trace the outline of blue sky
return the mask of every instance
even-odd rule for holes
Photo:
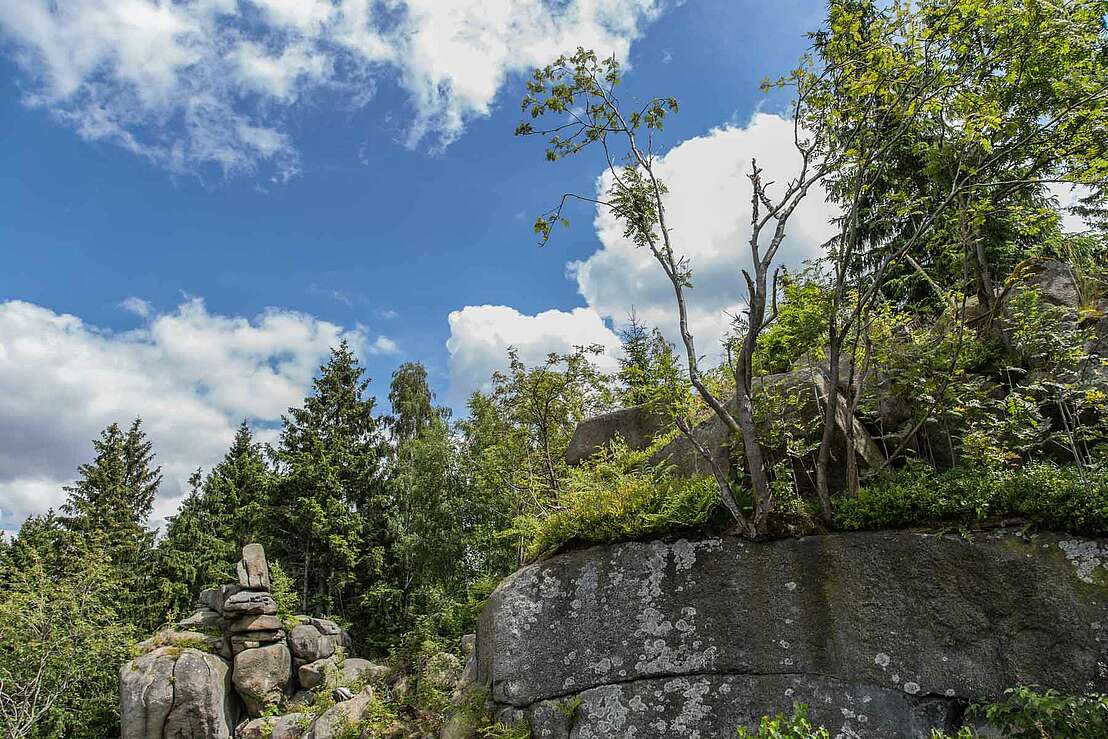
[[[752,153],[787,165],[779,100],[765,101],[757,83],[793,65],[824,11],[816,0],[688,0],[684,3],[626,0],[398,2],[391,12],[358,20],[361,36],[342,35],[330,0],[199,0],[167,6],[154,0],[0,0],[0,385],[0,529],[55,504],[103,422],[143,414],[168,475],[158,515],[171,513],[186,471],[217,460],[239,418],[248,417],[264,432],[300,396],[329,344],[345,335],[355,341],[382,397],[391,371],[403,360],[424,362],[440,399],[455,405],[501,362],[506,343],[521,344],[527,357],[597,339],[614,351],[612,333],[631,306],[665,328],[668,304],[649,270],[596,213],[578,210],[571,229],[540,251],[531,232],[532,219],[563,191],[591,192],[601,169],[593,156],[547,165],[539,141],[513,138],[524,68],[560,43],[604,42],[631,63],[623,96],[676,95],[682,104],[659,143],[687,200],[689,250],[705,267],[703,334],[712,341],[727,307],[737,303],[733,249],[742,221],[741,177]],[[813,242],[823,214],[818,203],[795,246],[798,259]],[[370,12],[355,0],[343,0],[343,13]],[[482,34],[492,34],[500,51],[490,51]]]

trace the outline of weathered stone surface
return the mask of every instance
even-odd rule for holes
[[[346,683],[351,683],[358,679],[363,679],[371,681],[384,677],[391,673],[391,669],[387,666],[374,663],[364,659],[356,658],[346,658],[341,665],[341,680]]]
[[[278,717],[273,726],[269,739],[301,739],[306,730],[303,726],[308,715],[300,713],[293,713]]]
[[[329,657],[335,653],[334,641],[326,635],[320,633],[315,626],[302,624],[293,628],[289,634],[289,643],[293,656],[306,663]]]
[[[225,657],[229,657],[227,641],[222,637],[189,630],[180,630],[166,627],[150,638],[136,644],[135,648],[137,652],[141,654],[150,652],[158,648],[169,646],[199,648],[204,651],[219,654]]]
[[[346,726],[358,722],[364,714],[372,697],[372,692],[367,690],[336,704],[321,714],[315,721],[306,735],[306,739],[334,739]]]
[[[478,641],[478,676],[506,717],[526,715],[538,736],[566,736],[565,718],[554,703],[578,695],[584,700],[577,712],[573,737],[727,736],[765,712],[788,709],[794,701],[810,703],[813,718],[843,736],[886,737],[926,736],[927,727],[956,728],[965,702],[990,698],[1016,683],[1036,683],[1069,692],[1108,692],[1108,542],[1043,533],[1026,536],[1000,529],[973,539],[906,532],[870,532],[753,543],[735,539],[621,544],[565,554],[519,571],[497,589],[482,615]]]
[[[223,606],[223,613],[230,618],[246,615],[273,615],[277,613],[277,603],[268,592],[243,590],[227,598]]]
[[[238,712],[238,701],[231,689],[228,663],[217,656],[192,649],[163,647],[123,665],[120,674],[121,739],[230,739]]]
[[[271,586],[269,570],[262,545],[258,544],[248,544],[242,548],[242,558],[237,566],[237,573],[240,586],[245,589],[271,591]]]
[[[657,434],[666,428],[664,419],[653,413],[645,406],[640,405],[618,410],[588,419],[578,424],[565,452],[566,464],[575,465],[610,445],[613,439],[619,435],[632,450],[640,450],[646,448]]]
[[[229,598],[241,590],[240,586],[231,584],[214,588],[206,589],[201,592],[198,599],[198,605],[202,607],[222,613],[224,602]]]
[[[249,632],[242,634],[237,634],[230,637],[230,642],[232,653],[237,654],[245,649],[249,649],[261,647],[276,642],[283,642],[285,638],[285,631],[265,631]]]
[[[310,624],[316,628],[320,633],[326,635],[341,636],[344,630],[335,622],[327,619],[315,618],[310,618]]]
[[[237,634],[245,632],[278,631],[283,629],[283,624],[280,619],[273,615],[249,615],[236,619],[229,624],[229,631],[233,634]]]
[[[301,687],[309,690],[323,685],[331,677],[332,678],[339,673],[338,666],[331,657],[302,665],[298,668],[298,680]]]
[[[273,705],[279,702],[289,684],[291,676],[291,657],[288,649],[282,641],[268,645],[244,650],[235,655],[233,666],[233,685],[245,704],[247,712],[252,716],[259,716],[268,705]]]
[[[226,624],[219,612],[207,607],[202,607],[192,615],[178,622],[177,627],[184,629],[221,629],[225,628]]]

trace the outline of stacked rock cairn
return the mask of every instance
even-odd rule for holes
[[[246,725],[238,726],[242,712],[255,719],[277,704],[293,706],[310,701],[309,691],[387,673],[387,668],[353,656],[349,634],[334,621],[306,616],[279,617],[263,546],[248,543],[237,566],[237,583],[201,591],[196,613],[137,645],[138,655],[121,669],[122,739],[151,739],[242,736]],[[349,690],[335,686],[333,698],[341,702],[355,697]]]

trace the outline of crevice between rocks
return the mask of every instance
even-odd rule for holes
[[[503,703],[495,700],[491,702],[499,708],[511,708],[523,711],[529,710],[539,704],[579,696],[587,692],[608,687],[618,687],[640,683],[679,679],[691,679],[717,677],[806,677],[823,679],[846,685],[866,686],[876,690],[897,692],[903,695],[904,699],[913,704],[936,700],[963,706],[968,699],[931,692],[914,694],[869,682],[847,680],[836,675],[811,671],[706,671],[701,671],[674,673],[662,673],[654,675],[625,678],[597,684],[580,689],[564,691],[540,698],[528,703]]]

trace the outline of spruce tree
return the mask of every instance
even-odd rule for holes
[[[79,466],[79,479],[65,490],[69,495],[63,507],[61,521],[65,529],[80,537],[87,547],[104,551],[121,587],[119,596],[123,612],[139,627],[155,626],[158,609],[150,597],[153,579],[153,554],[154,533],[146,525],[161,478],[161,467],[155,465],[152,444],[143,432],[140,419],[136,419],[125,433],[113,422],[93,443],[96,454],[93,461]]]
[[[262,535],[272,477],[259,444],[255,443],[248,424],[243,421],[227,454],[205,479],[198,469],[190,479],[191,491],[182,504],[177,514],[169,519],[165,537],[158,548],[164,596],[170,614],[181,615],[189,609],[200,590],[232,579],[241,548],[245,543],[258,542],[267,544]]]
[[[393,551],[393,507],[380,472],[385,446],[378,419],[374,415],[374,398],[367,393],[370,381],[346,341],[331,352],[302,407],[291,409],[284,418],[280,441],[274,456],[282,476],[276,486],[269,521],[274,553],[297,583],[304,612],[327,613],[360,623],[365,640],[379,642],[394,624],[399,601]]]

